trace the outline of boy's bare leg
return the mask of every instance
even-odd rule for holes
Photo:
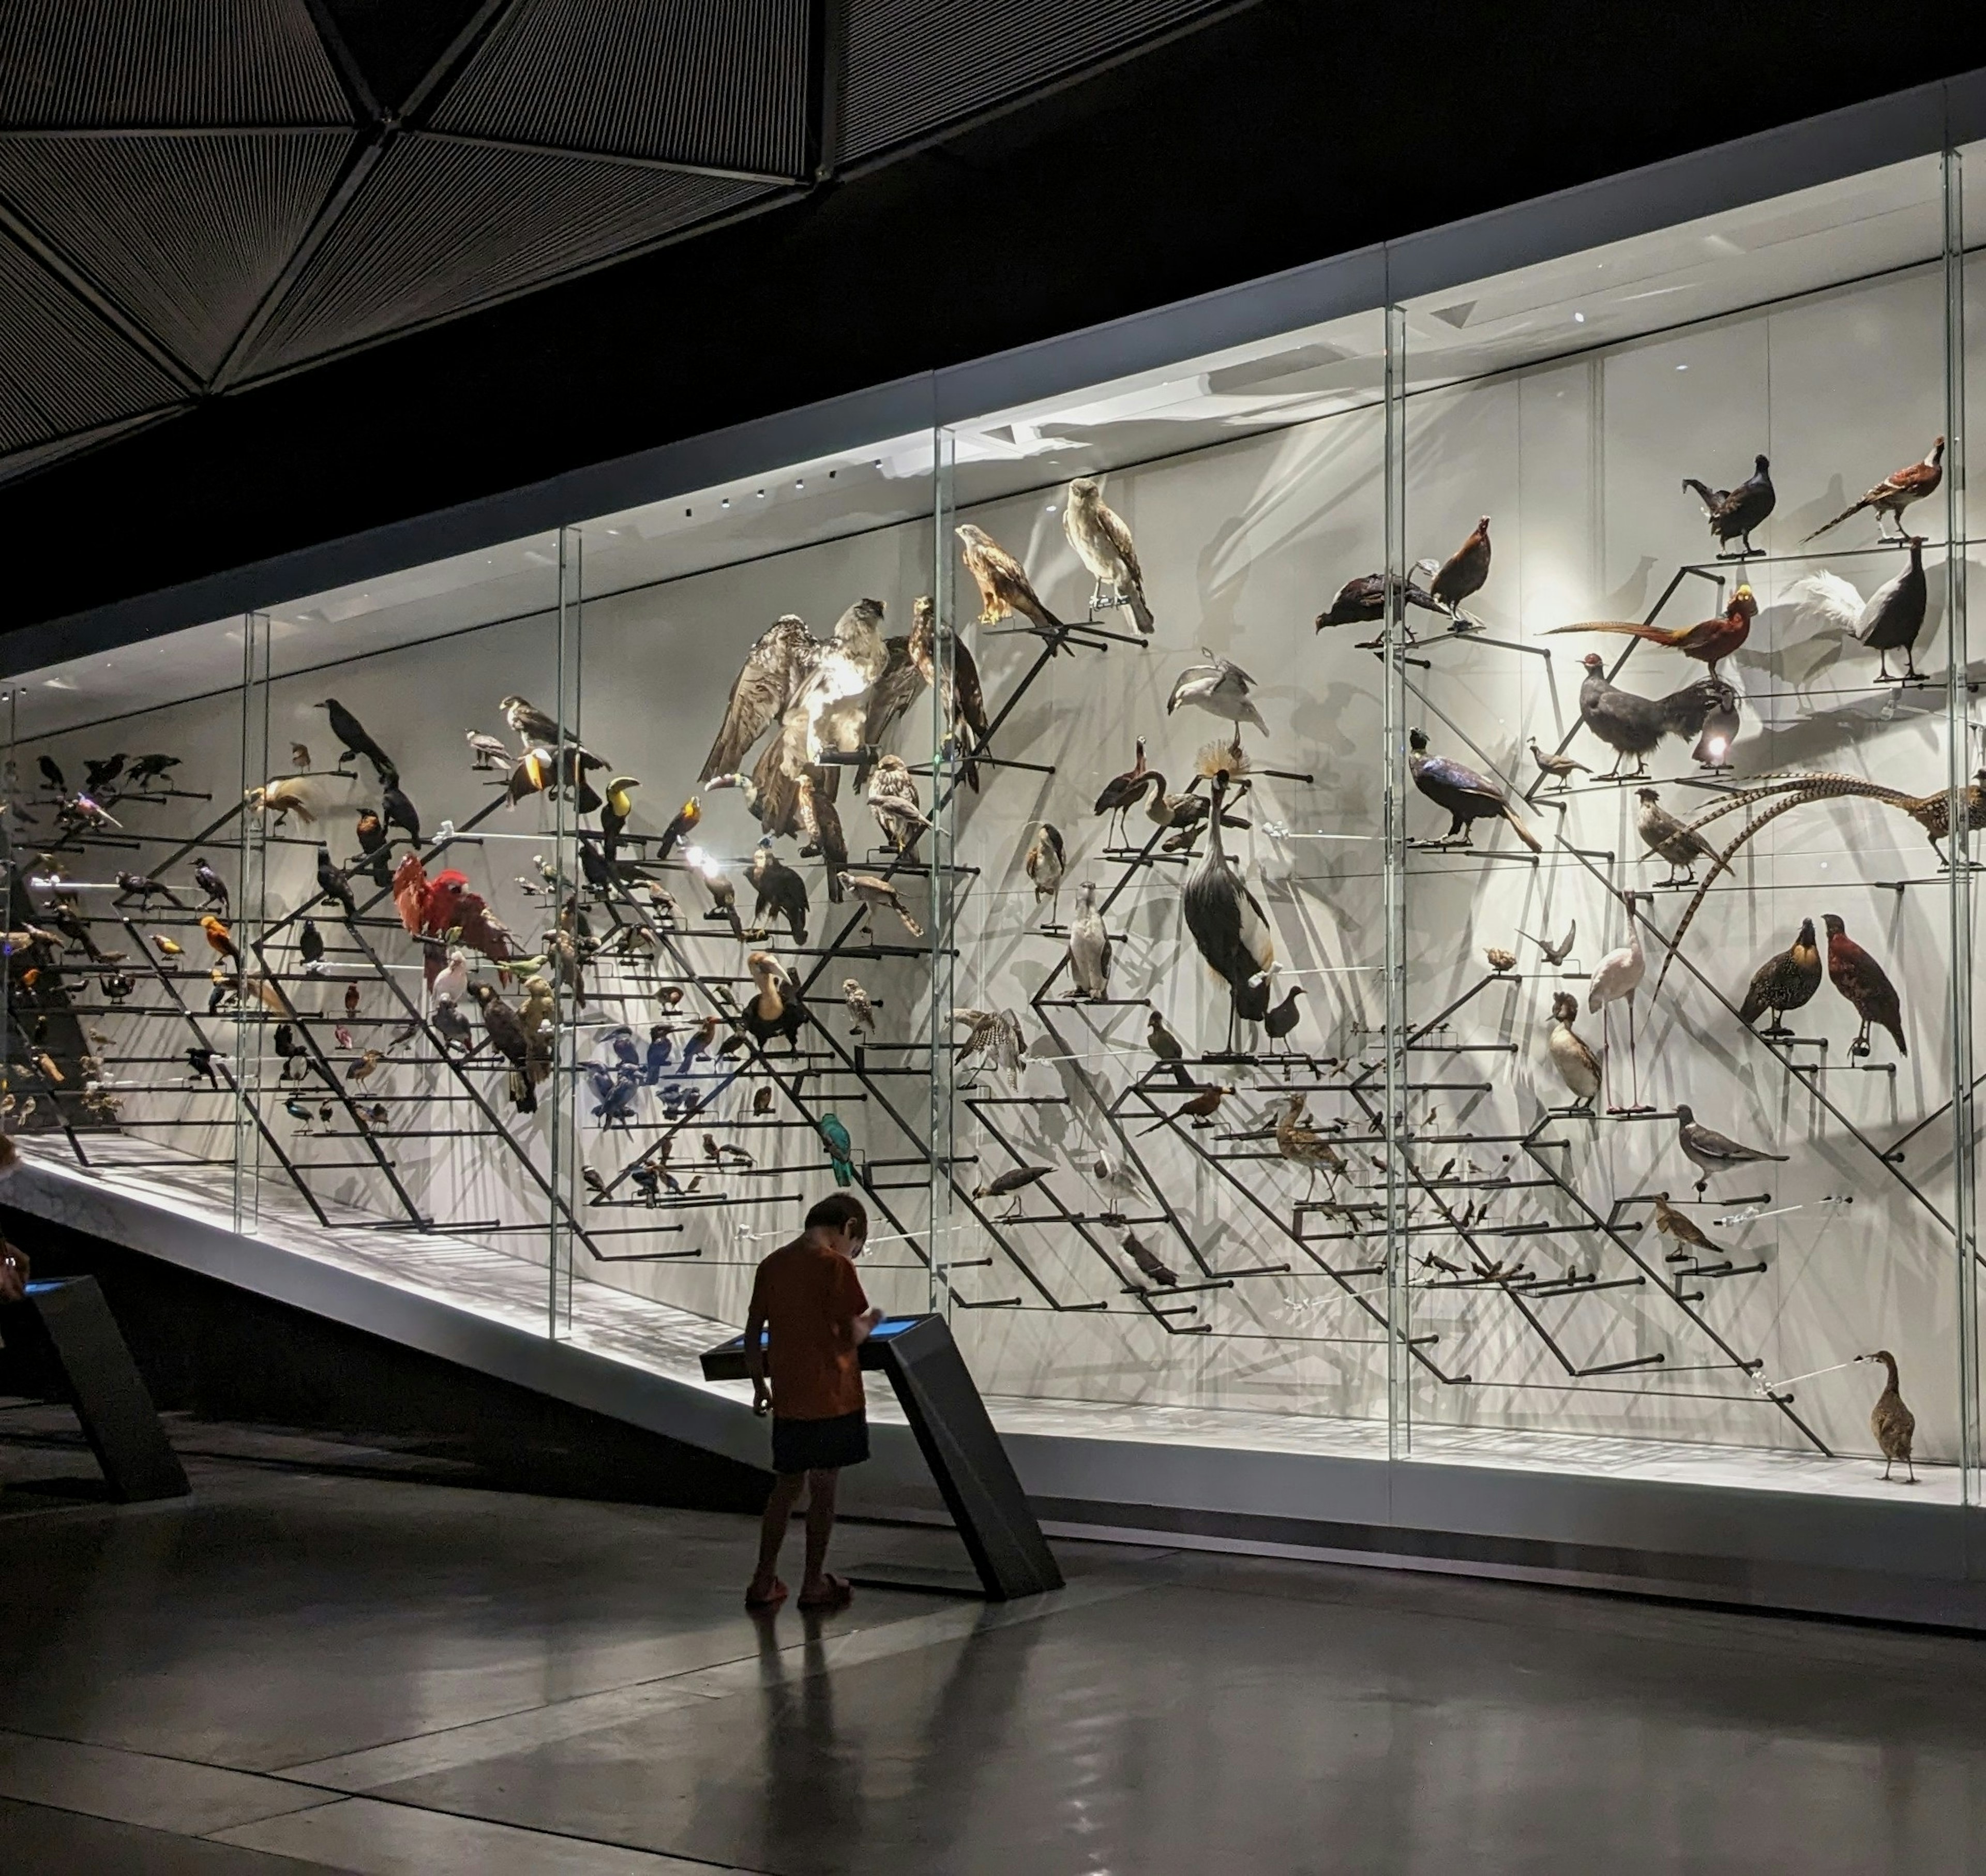
[[[748,1591],[748,1600],[760,1601],[773,1595],[779,1556],[792,1510],[810,1474],[776,1474],[773,1489],[763,1511],[757,1569]],[[811,1515],[810,1512],[808,1549],[812,1557]]]
[[[805,1576],[801,1592],[803,1598],[825,1590],[824,1562],[835,1517],[839,1469],[813,1470],[806,1475],[809,1487],[809,1500],[805,1517]]]

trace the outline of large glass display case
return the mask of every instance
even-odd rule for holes
[[[174,1192],[262,1235],[634,1360],[673,1361],[742,1315],[752,1266],[835,1184],[871,1203],[870,1294],[891,1309],[942,1308],[1010,1430],[1244,1448],[1970,1503],[1978,1499],[1974,813],[1981,754],[1967,621],[1964,418],[1986,320],[1962,231],[1978,163],[1955,151],[1389,302],[1385,288],[1288,330],[909,429],[15,681],[9,698],[8,1116],[31,1157]]]

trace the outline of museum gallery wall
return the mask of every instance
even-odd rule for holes
[[[870,1294],[893,1309],[946,1308],[986,1392],[1055,1406],[1075,1426],[1215,1430],[1226,1440],[1589,1468],[1663,1447],[1680,1477],[1743,1458],[1792,1487],[1957,1494],[1970,1372],[1973,902],[1950,810],[1981,758],[1971,685],[1951,688],[1961,315],[1954,160],[1920,162],[1014,411],[777,471],[23,679],[12,692],[8,1119],[28,1148],[231,1207],[245,1227],[386,1243],[414,1281],[469,1285],[476,1258],[528,1268],[553,1334],[600,1288],[735,1324],[756,1260],[836,1182],[873,1201]]]

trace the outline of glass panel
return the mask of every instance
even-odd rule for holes
[[[1957,1495],[1947,877],[1925,830],[1945,803],[1947,702],[1934,632],[1881,656],[1854,640],[1866,605],[1910,567],[1888,498],[1856,499],[1891,471],[1928,487],[1946,439],[1941,170],[1929,160],[1435,295],[1404,308],[1406,545],[1429,597],[1405,679],[1418,749],[1408,875],[1410,1040],[1416,1065],[1442,1065],[1408,1111],[1402,1154],[1419,1188],[1412,1241],[1413,1329],[1454,1350],[1448,1381],[1417,1380],[1412,1406],[1416,1457],[1880,1493],[1868,1416],[1881,1376],[1855,1359],[1884,1348],[1900,1359],[1931,1495]],[[1937,608],[1947,584],[1941,502],[1908,509]]]
[[[1110,1414],[1225,1441],[1384,1453],[1388,1372],[1383,1133],[1386,1098],[1383,779],[1385,322],[1378,310],[957,429],[951,438],[958,658],[972,661],[993,728],[988,758],[958,799],[959,1043],[954,1149],[970,1175],[954,1292],[958,1329],[982,1387],[1039,1403],[1015,1424],[1106,1427]],[[1417,1346],[1405,1359],[1438,1364],[1442,1351]]]

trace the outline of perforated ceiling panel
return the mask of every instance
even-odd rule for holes
[[[592,160],[413,137],[395,145],[276,311],[253,352],[249,372],[258,376],[388,330],[439,318],[520,288],[572,271],[747,200],[761,192],[756,185]]]
[[[436,111],[435,126],[584,151],[658,158],[786,177],[798,176],[805,156],[809,12],[805,0],[523,0],[490,39]]]
[[[1221,6],[1216,0],[0,0],[0,478],[139,421],[606,263],[739,212],[776,204],[813,185],[816,164],[886,150]],[[837,94],[846,134],[827,149]]]
[[[1045,5],[1038,0],[849,0],[847,59],[841,156],[851,161],[911,140],[948,123],[1063,78],[1198,16],[1225,9],[1230,0],[1086,0],[1086,4]]]

